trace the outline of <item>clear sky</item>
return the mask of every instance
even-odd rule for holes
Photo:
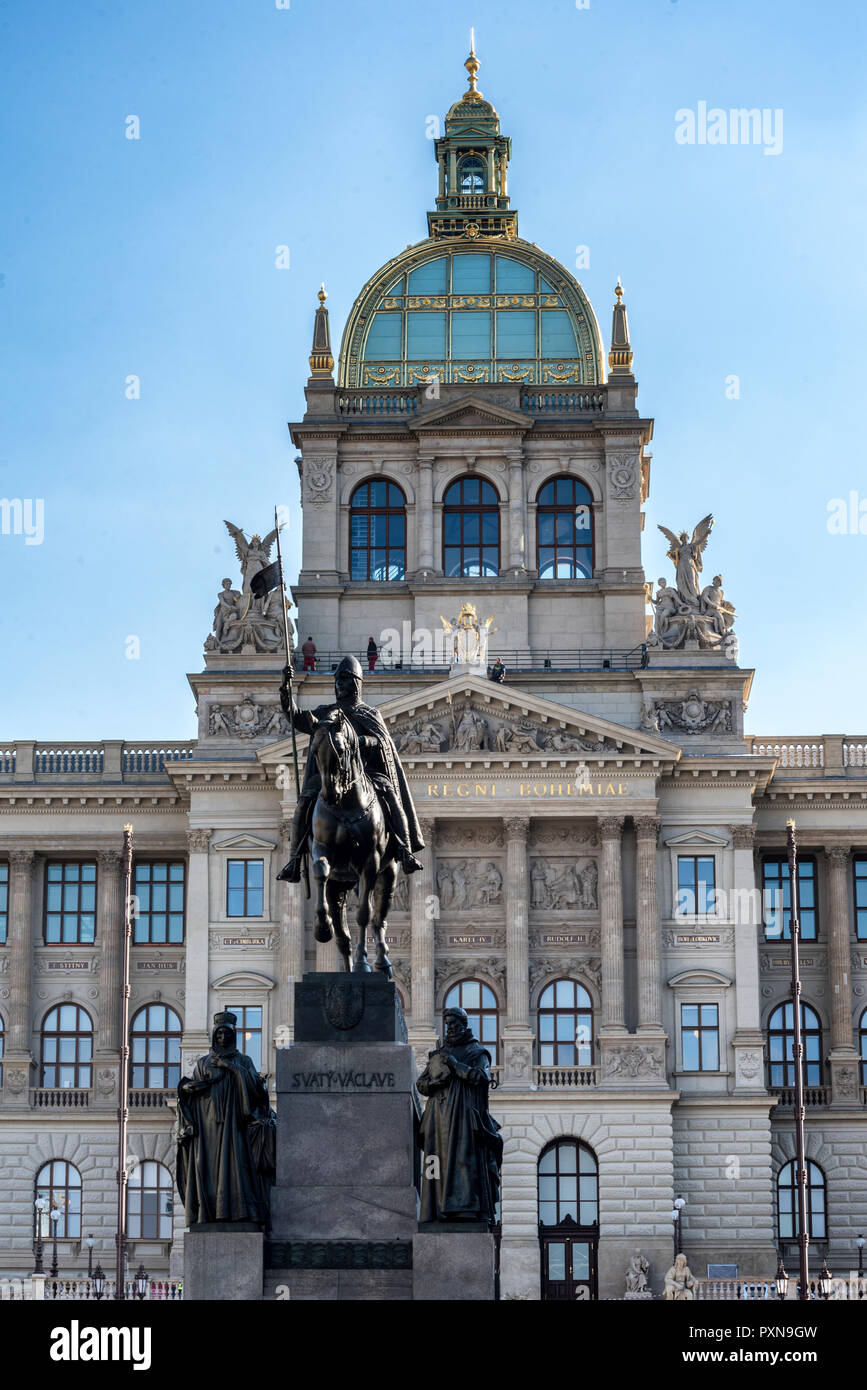
[[[276,502],[290,506],[287,572],[298,573],[298,482],[285,421],[300,418],[317,287],[326,280],[335,346],[351,303],[374,269],[425,232],[437,175],[425,120],[443,114],[464,88],[469,25],[475,24],[481,86],[514,143],[509,188],[523,235],[574,269],[577,246],[589,247],[589,266],[575,271],[594,305],[607,343],[615,278],[625,285],[642,412],[656,418],[644,559],[648,579],[671,571],[657,522],[680,531],[712,510],[717,520],[705,561],[737,606],[742,665],[758,668],[746,728],[760,734],[867,733],[867,625],[864,614],[867,535],[828,533],[830,499],[867,501],[867,470],[861,426],[865,346],[866,9],[856,0],[589,0],[474,0],[416,6],[380,0],[169,0],[6,1],[0,8],[5,167],[0,294],[4,325],[0,497],[44,500],[44,540],[0,534],[1,738],[190,738],[196,723],[185,672],[199,669],[220,580],[238,569],[222,519],[263,532]],[[676,111],[767,108],[780,149],[676,141]],[[290,268],[275,268],[277,246],[290,247]],[[125,381],[139,376],[140,400],[126,399]],[[140,139],[126,139],[128,116],[140,118]],[[127,659],[128,637],[139,638],[140,658]]]

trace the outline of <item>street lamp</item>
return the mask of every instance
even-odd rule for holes
[[[682,1211],[686,1204],[685,1199],[680,1195],[674,1200],[671,1218],[673,1223],[674,1253],[675,1257],[682,1251]]]
[[[864,1235],[859,1233],[856,1242],[858,1250],[858,1269],[859,1279],[863,1274],[863,1252],[865,1241]]]
[[[50,1274],[53,1279],[57,1279],[58,1273],[57,1228],[61,1216],[61,1212],[58,1206],[53,1204],[50,1213],[50,1219],[52,1226],[53,1247],[52,1252],[52,1263]]]
[[[789,1281],[789,1277],[784,1267],[781,1254],[778,1259],[778,1267],[775,1279],[777,1297],[782,1300],[786,1299]]]
[[[46,1205],[43,1196],[37,1196],[34,1203],[36,1218],[35,1261],[34,1273],[43,1275],[43,1248],[42,1219]]]
[[[827,1260],[823,1259],[822,1267],[819,1278],[819,1283],[823,1299],[828,1300],[831,1294],[833,1286],[833,1277],[827,1265]]]
[[[88,1279],[92,1279],[92,1259],[94,1243],[94,1238],[92,1234],[89,1234],[86,1242],[88,1249]]]
[[[148,1276],[141,1262],[135,1277],[135,1292],[139,1300],[144,1300],[147,1291],[148,1283]]]
[[[98,1263],[93,1278],[93,1289],[95,1297],[97,1301],[101,1300],[105,1289],[106,1277],[100,1263]]]

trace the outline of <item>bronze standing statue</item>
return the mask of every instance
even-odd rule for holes
[[[429,1063],[416,1083],[420,1093],[428,1098],[418,1136],[424,1155],[420,1222],[483,1222],[494,1225],[499,1194],[502,1147],[498,1123],[491,1118],[488,1108],[488,1092],[491,1084],[490,1055],[473,1036],[465,1010],[453,1007],[444,1013],[445,1035],[443,1045],[429,1054]]]
[[[187,1226],[218,1222],[249,1222],[267,1226],[270,1188],[275,1171],[276,1117],[270,1106],[267,1087],[250,1059],[236,1048],[236,1016],[229,1012],[216,1013],[210,1052],[197,1061],[192,1078],[183,1077],[178,1085],[179,1123],[177,1162],[177,1187],[184,1205]]]
[[[281,688],[281,706],[296,730],[311,736],[305,778],[294,815],[289,861],[276,877],[293,882],[300,881],[301,859],[310,841],[317,891],[315,936],[318,941],[329,941],[335,934],[346,970],[367,971],[366,932],[369,925],[376,940],[376,969],[392,975],[385,939],[387,919],[399,865],[408,875],[423,867],[413,852],[424,847],[413,804],[396,748],[378,710],[361,702],[362,670],[356,658],[347,655],[340,663],[335,674],[335,702],[305,712],[298,708],[290,689],[291,668],[286,667]],[[358,887],[358,942],[351,960],[351,937],[345,919],[345,898],[352,887]]]

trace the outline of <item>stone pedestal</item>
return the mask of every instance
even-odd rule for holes
[[[184,1299],[196,1301],[210,1300],[217,1301],[261,1300],[263,1289],[263,1258],[264,1238],[261,1231],[246,1223],[214,1223],[190,1228],[184,1236]]]
[[[494,1271],[495,1256],[493,1235],[486,1230],[456,1231],[452,1228],[435,1232],[428,1227],[413,1237],[413,1299],[417,1301],[492,1301],[495,1296]]]

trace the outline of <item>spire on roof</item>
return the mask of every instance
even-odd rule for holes
[[[325,303],[327,296],[323,282],[318,294],[319,306],[315,314],[313,341],[309,362],[312,378],[332,378],[334,360],[331,352],[329,318]]]
[[[609,374],[619,376],[632,376],[633,354],[630,344],[627,311],[623,299],[623,289],[619,276],[615,290],[616,301],[613,307],[613,315],[610,351],[608,355]]]

